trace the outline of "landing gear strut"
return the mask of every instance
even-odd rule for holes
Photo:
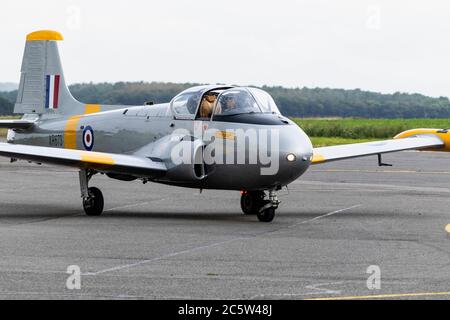
[[[262,191],[243,191],[241,198],[241,208],[244,213],[249,215],[253,214],[257,216],[258,220],[262,222],[270,222],[274,219],[275,215],[275,211],[278,207],[280,203],[275,190],[270,190],[268,200],[265,200],[265,193]]]
[[[89,182],[92,177],[96,172],[91,170],[80,170],[79,175],[81,194],[83,206],[86,215],[91,216],[98,216],[102,214],[104,206],[104,199],[102,193],[98,188],[94,187],[89,187]]]

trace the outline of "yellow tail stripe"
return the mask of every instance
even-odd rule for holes
[[[39,30],[41,31],[36,31],[31,33],[27,35],[27,41],[47,41],[51,40],[56,41],[63,40],[63,36],[58,32],[50,30]]]

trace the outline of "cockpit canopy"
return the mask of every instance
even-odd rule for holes
[[[257,102],[263,113],[271,113],[280,114],[280,112],[274,100],[271,95],[267,93],[267,92],[257,88],[247,88],[250,92]]]
[[[234,88],[223,91],[218,97],[214,110],[214,115],[252,114],[253,113],[275,113],[279,114],[279,111],[272,97],[263,90],[255,88]]]
[[[183,91],[172,100],[171,105],[172,111],[177,118],[187,118],[191,119],[196,117],[204,119],[209,118],[213,115],[213,121],[215,116],[223,116],[228,115],[265,113],[280,114],[278,107],[271,96],[266,92],[258,88],[246,87],[229,87],[207,86],[199,86]]]

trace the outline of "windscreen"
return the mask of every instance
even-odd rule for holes
[[[248,89],[251,93],[258,103],[263,113],[264,112],[280,114],[280,112],[275,102],[271,96],[266,92],[260,89],[256,88],[248,88]]]
[[[247,113],[260,113],[262,112],[258,104],[254,98],[247,89],[243,88],[238,88],[234,89],[230,89],[223,92],[219,97],[215,108],[214,115],[231,115]]]

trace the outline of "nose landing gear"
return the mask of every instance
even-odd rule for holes
[[[262,191],[244,191],[241,196],[241,208],[244,214],[251,215],[256,215],[259,221],[264,222],[270,222],[274,219],[275,215],[275,211],[278,207],[280,203],[275,190],[270,190],[268,200],[265,200],[265,193]]]
[[[98,188],[94,187],[88,187],[89,182],[92,177],[96,172],[89,170],[80,170],[79,174],[81,194],[83,206],[86,215],[91,216],[98,216],[102,214],[104,206],[104,199],[102,193]]]
[[[259,212],[260,208],[264,206],[265,205],[264,201],[265,193],[262,191],[243,191],[241,195],[241,208],[244,214],[249,215],[255,215]]]

